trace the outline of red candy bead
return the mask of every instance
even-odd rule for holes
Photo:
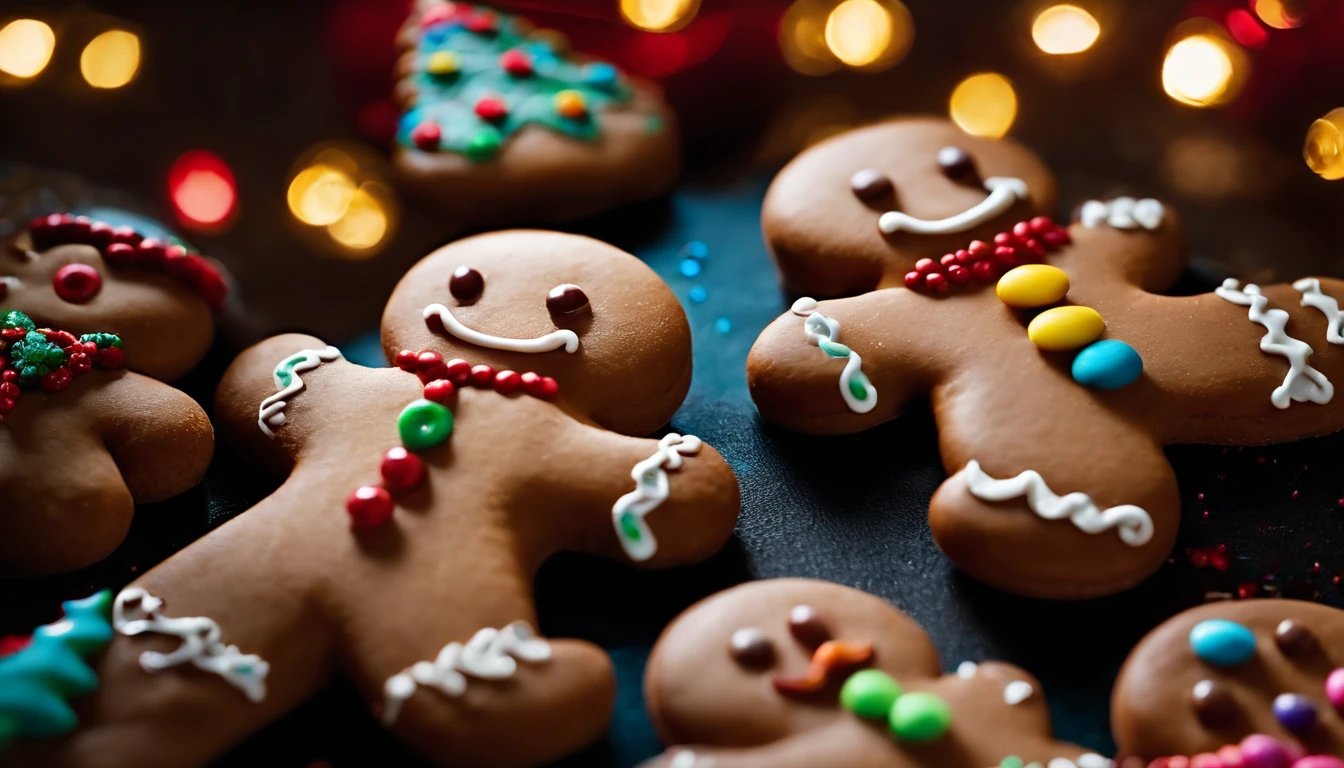
[[[515,77],[530,76],[533,72],[531,57],[524,51],[517,49],[512,49],[501,54],[499,61],[501,68]]]
[[[0,396],[12,400],[16,400],[22,395],[18,385],[10,381],[0,383]]]
[[[68,360],[68,366],[73,375],[80,375],[86,373],[92,369],[93,363],[89,356],[82,352],[78,352],[71,355]]]
[[[509,112],[505,102],[501,99],[493,97],[483,97],[477,101],[474,107],[475,113],[482,119],[490,122],[494,122],[502,120],[507,117]]]
[[[95,267],[84,264],[72,263],[61,267],[53,277],[53,287],[58,297],[69,303],[82,304],[92,300],[102,289],[102,277]]]
[[[0,415],[10,414],[16,405],[15,399],[0,397]]]
[[[915,271],[921,275],[927,275],[936,271],[936,264],[932,259],[926,258],[922,258],[915,263]]]
[[[982,260],[973,265],[972,270],[973,276],[978,280],[982,282],[990,282],[994,280],[996,276],[996,266],[992,260]]]
[[[443,363],[442,355],[437,352],[431,351],[423,351],[418,354],[416,360],[417,370],[424,371],[430,369]]]
[[[119,244],[136,245],[144,238],[131,227],[124,225],[112,229],[112,244]]]
[[[71,333],[63,330],[41,329],[40,331],[48,341],[65,350],[80,343],[76,337]]]
[[[910,271],[904,277],[904,283],[907,288],[916,291],[922,282],[922,275],[916,271]]]
[[[1040,238],[1048,247],[1057,248],[1071,243],[1071,239],[1066,230],[1059,229],[1044,232],[1040,234]]]
[[[964,265],[971,263],[976,259],[967,249],[960,249],[955,252],[955,256],[958,263]]]
[[[377,486],[362,486],[351,493],[347,500],[346,506],[353,528],[366,529],[379,526],[390,520],[393,512],[393,502],[387,490]]]
[[[389,450],[385,455],[380,468],[385,487],[392,492],[399,493],[414,489],[422,483],[426,475],[426,467],[422,459],[399,446]]]
[[[992,253],[993,248],[990,244],[980,240],[974,240],[968,245],[967,250],[971,255],[977,259],[982,259],[988,256]]]
[[[925,283],[929,289],[938,292],[946,292],[949,288],[949,283],[947,277],[940,273],[934,273],[925,276]]]
[[[1012,229],[1013,235],[1020,239],[1024,239],[1028,237],[1032,234],[1030,223],[1026,221],[1016,223]]]
[[[136,254],[135,263],[141,267],[153,268],[163,265],[167,246],[159,241],[152,238],[146,238],[136,248]]]
[[[971,269],[961,265],[952,265],[947,268],[947,275],[949,280],[954,284],[966,284],[971,280],[972,276]]]
[[[483,388],[489,388],[493,384],[495,373],[492,367],[487,365],[477,365],[470,368],[471,381],[475,386]]]
[[[1000,232],[994,236],[994,244],[999,247],[1016,245],[1018,242],[1017,238],[1010,232]]]
[[[107,347],[99,351],[98,358],[98,364],[103,367],[111,369],[120,367],[124,361],[124,354],[120,348],[114,347]]]
[[[409,349],[405,349],[398,352],[394,361],[396,366],[400,369],[407,372],[415,372],[417,368],[418,354],[414,351]]]
[[[939,262],[944,268],[952,265],[958,263],[956,255],[953,253],[949,253],[944,255],[940,258]]]
[[[18,372],[12,369],[7,369],[0,372],[0,382],[17,384],[19,377]]]
[[[994,252],[994,257],[999,263],[1005,267],[1012,267],[1017,265],[1017,253],[1015,248],[1011,246],[998,246]]]
[[[461,359],[451,359],[446,365],[447,376],[446,378],[458,386],[468,385],[472,371],[470,364]]]
[[[104,257],[107,262],[113,266],[130,266],[135,262],[136,256],[136,249],[133,245],[123,242],[116,242],[109,245],[104,252]]]
[[[494,389],[501,394],[510,394],[517,391],[521,385],[521,375],[514,371],[508,370],[497,372],[494,378]]]
[[[427,151],[439,149],[442,134],[440,126],[432,120],[424,120],[411,131],[410,138],[417,148]]]
[[[113,227],[109,224],[102,222],[95,222],[90,225],[88,237],[90,244],[100,249],[100,250],[111,244],[114,240]]]
[[[1023,247],[1031,256],[1037,259],[1043,259],[1046,254],[1046,250],[1042,243],[1035,238],[1027,238],[1024,242]]]
[[[558,382],[554,378],[547,376],[542,376],[536,388],[536,392],[530,393],[541,399],[552,399],[558,394],[559,388]]]
[[[53,370],[41,378],[39,383],[42,389],[49,393],[57,393],[63,391],[69,387],[73,377],[69,369],[62,367]]]
[[[428,382],[424,388],[424,395],[425,399],[442,404],[449,400],[457,389],[452,381],[445,378],[441,378]]]
[[[1048,216],[1038,216],[1031,219],[1028,223],[1031,232],[1035,234],[1040,234],[1055,227],[1053,222]]]

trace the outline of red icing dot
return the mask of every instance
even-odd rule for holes
[[[68,388],[73,378],[69,369],[62,367],[51,371],[40,379],[40,385],[43,390],[49,393],[57,393],[63,391]]]
[[[533,68],[531,57],[524,51],[517,49],[512,49],[501,54],[499,61],[501,68],[515,77],[523,77],[533,75]]]
[[[494,97],[482,97],[475,105],[474,109],[476,114],[482,119],[487,121],[494,122],[502,120],[508,116],[509,112],[508,108],[502,99]]]
[[[105,249],[104,254],[105,259],[111,266],[129,266],[135,263],[136,257],[136,247],[130,244],[122,242],[118,242],[110,245]]]
[[[471,377],[471,365],[464,360],[460,359],[453,359],[446,364],[447,378],[459,387],[468,384]]]
[[[948,267],[946,273],[950,281],[955,284],[966,284],[972,279],[972,273],[970,269],[961,265],[953,265]]]
[[[904,283],[907,288],[913,290],[917,290],[922,281],[922,275],[916,271],[910,271],[904,277]]]
[[[937,292],[943,292],[947,291],[949,287],[949,283],[946,276],[940,273],[935,273],[925,276],[925,282],[928,288]]]
[[[977,259],[982,259],[991,254],[994,249],[990,244],[980,240],[974,240],[968,245],[967,250],[971,255]]]
[[[975,278],[982,282],[990,282],[995,279],[996,269],[994,262],[987,260],[983,260],[974,264],[972,268],[972,272]]]
[[[932,259],[926,258],[922,258],[915,263],[915,270],[918,274],[926,276],[936,271],[937,264]]]
[[[487,365],[477,365],[470,368],[471,381],[475,386],[483,388],[490,388],[493,384],[495,373],[492,367]]]
[[[87,354],[82,352],[78,352],[70,355],[67,364],[73,375],[82,375],[92,369],[93,363]]]
[[[521,376],[517,372],[509,370],[497,372],[494,378],[494,387],[496,391],[502,394],[510,394],[517,391],[521,385]]]
[[[58,269],[53,278],[53,287],[58,297],[69,303],[81,304],[89,301],[99,293],[102,287],[102,277],[94,267],[84,264],[68,264]]]
[[[114,347],[108,347],[99,351],[98,358],[99,365],[105,368],[118,368],[124,363],[124,354],[120,348]]]
[[[421,150],[430,151],[438,149],[442,134],[440,126],[432,120],[424,120],[411,131],[410,137],[413,144]]]
[[[418,356],[415,351],[409,349],[405,349],[398,352],[394,361],[396,366],[400,369],[407,372],[416,372]]]
[[[427,383],[424,388],[424,398],[440,404],[444,403],[450,399],[456,390],[454,383],[446,378],[441,378]]]
[[[443,363],[443,358],[438,352],[430,351],[422,351],[417,356],[416,362],[417,366],[417,370],[424,371]]]
[[[351,493],[347,500],[347,511],[351,519],[352,526],[359,529],[365,529],[379,526],[390,520],[393,512],[393,502],[387,490],[377,486],[362,486]]]
[[[426,468],[423,460],[408,451],[403,447],[398,446],[389,450],[383,459],[380,470],[386,488],[393,492],[404,492],[419,486],[425,478]],[[389,500],[389,515],[391,505]]]

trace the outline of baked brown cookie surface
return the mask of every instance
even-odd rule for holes
[[[611,64],[572,53],[557,33],[537,33],[526,20],[472,4],[424,0],[416,4],[398,40],[405,52],[399,62],[396,96],[402,110],[393,159],[401,186],[428,209],[466,226],[479,227],[524,222],[555,222],[587,216],[620,205],[657,196],[667,190],[680,170],[680,149],[674,117],[654,85],[630,79]]]
[[[1016,768],[1032,763],[1059,768],[1105,768],[1113,763],[1082,748],[1052,739],[1047,707],[1038,682],[1021,670],[1003,663],[962,664],[955,675],[942,675],[936,652],[922,628],[882,599],[841,585],[802,579],[775,579],[745,584],[710,597],[687,610],[666,629],[649,659],[645,682],[646,701],[653,721],[669,751],[645,765],[665,768],[742,768],[767,765],[777,768]]]
[[[142,764],[201,765],[295,707],[339,675],[351,679],[385,728],[440,765],[522,766],[546,764],[595,740],[607,727],[616,688],[610,660],[586,641],[539,638],[532,592],[535,570],[554,552],[573,549],[657,569],[694,562],[713,555],[731,535],[740,503],[735,476],[715,450],[689,434],[647,439],[626,436],[618,428],[665,424],[684,391],[681,380],[649,382],[657,371],[679,372],[690,356],[686,321],[669,289],[633,256],[592,240],[555,233],[515,233],[479,238],[433,253],[404,279],[384,318],[384,338],[426,343],[397,351],[395,368],[364,369],[312,336],[272,337],[242,354],[225,374],[215,401],[222,430],[247,452],[288,477],[273,495],[147,573],[116,597],[112,622],[118,633],[98,665],[99,691],[77,703],[82,728],[59,741],[21,744],[19,764],[87,766]],[[548,303],[562,319],[542,332],[544,350],[508,353],[485,346],[534,327],[509,325],[510,316],[539,324],[555,285],[581,284]],[[466,337],[414,336],[410,328],[428,329],[424,300],[476,329]],[[464,252],[479,271],[452,276]],[[621,402],[610,412],[594,391]],[[536,251],[546,256],[544,270],[530,261]],[[490,259],[492,237],[506,245]]]

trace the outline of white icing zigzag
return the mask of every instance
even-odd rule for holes
[[[158,613],[164,602],[140,587],[130,587],[119,593],[114,603],[113,626],[121,635],[132,636],[148,633],[174,636],[183,640],[179,648],[167,654],[151,651],[143,652],[139,659],[141,667],[151,673],[189,662],[204,671],[218,675],[242,691],[251,702],[261,702],[265,697],[265,680],[270,665],[255,654],[242,654],[236,646],[222,644],[221,631],[215,621],[205,617],[169,618]]]
[[[1142,546],[1151,540],[1154,533],[1154,526],[1150,516],[1144,509],[1134,505],[1123,505],[1102,510],[1086,493],[1074,492],[1061,497],[1051,490],[1038,472],[1031,470],[1025,471],[1013,478],[1001,480],[993,478],[984,473],[976,460],[970,460],[965,467],[966,481],[971,495],[986,501],[1004,501],[1025,496],[1032,511],[1046,520],[1069,519],[1078,529],[1093,535],[1115,527],[1122,542],[1132,547]]]
[[[1080,210],[1080,221],[1085,227],[1095,228],[1104,224],[1117,229],[1136,229],[1140,227],[1152,231],[1160,227],[1165,213],[1163,205],[1157,200],[1150,198],[1136,200],[1130,197],[1120,197],[1109,202],[1095,201],[1087,201]]]
[[[964,232],[985,223],[1006,212],[1019,200],[1028,199],[1029,192],[1026,182],[1019,178],[1007,177],[991,177],[984,180],[984,188],[989,194],[984,200],[959,214],[939,220],[923,220],[898,211],[889,211],[881,215],[878,223],[880,231],[887,234],[903,231],[919,234],[943,234]]]
[[[1288,335],[1285,330],[1289,317],[1288,313],[1281,309],[1266,310],[1268,298],[1262,295],[1260,287],[1248,283],[1242,291],[1237,280],[1229,278],[1214,292],[1217,296],[1235,304],[1249,307],[1249,319],[1267,329],[1259,344],[1262,351],[1288,358],[1290,369],[1282,384],[1272,392],[1271,401],[1276,408],[1285,409],[1295,402],[1329,403],[1333,395],[1333,385],[1324,375],[1306,363],[1313,350],[1309,345]]]
[[[858,413],[866,413],[872,410],[877,402],[877,392],[862,370],[862,359],[858,352],[839,342],[840,326],[839,322],[816,311],[817,301],[809,297],[802,297],[792,305],[791,313],[805,318],[804,331],[808,342],[834,357],[848,358],[840,377],[839,387],[842,398],[851,411]],[[858,381],[866,393],[862,400],[855,396],[851,384]]]
[[[669,482],[667,471],[676,470],[682,465],[684,455],[698,454],[703,442],[697,436],[671,433],[661,439],[657,450],[652,456],[636,464],[631,474],[637,489],[620,497],[612,508],[613,523],[619,540],[628,556],[635,561],[648,560],[656,551],[656,542],[644,518],[665,501],[669,493]],[[627,531],[625,525],[633,526],[634,531]]]
[[[259,409],[258,426],[268,438],[274,438],[275,434],[272,428],[278,428],[286,423],[284,410],[287,406],[287,399],[303,390],[305,385],[298,374],[315,369],[324,363],[342,359],[340,351],[332,345],[322,350],[303,350],[283,360],[276,368],[273,374],[276,387],[279,391],[263,400]]]
[[[1340,311],[1338,300],[1322,292],[1319,280],[1315,278],[1303,278],[1293,283],[1293,287],[1302,293],[1301,305],[1318,309],[1328,320],[1327,341],[1334,344],[1344,344],[1344,336],[1341,332],[1341,326],[1344,326],[1344,312]]]
[[[421,661],[388,679],[384,686],[385,701],[381,719],[387,727],[394,724],[403,705],[416,691],[417,684],[436,688],[446,695],[455,698],[466,692],[467,684],[466,675],[485,680],[500,680],[513,677],[518,667],[515,658],[535,663],[545,662],[551,658],[551,647],[546,640],[537,636],[526,621],[516,621],[499,630],[487,628],[477,631],[467,643],[453,642],[443,647],[434,662]]]

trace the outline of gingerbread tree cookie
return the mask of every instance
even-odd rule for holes
[[[403,111],[396,136],[394,161],[403,186],[429,208],[474,226],[524,221],[557,221],[590,215],[615,206],[656,196],[668,188],[680,169],[680,152],[673,117],[652,84],[634,82],[611,64],[572,53],[559,33],[535,31],[527,20],[468,3],[419,0],[398,39],[406,50],[399,64],[396,97]]]
[[[203,411],[188,396],[159,381],[179,377],[195,365],[210,347],[214,331],[213,310],[222,306],[228,288],[209,262],[181,247],[143,238],[133,230],[62,213],[39,219],[0,249],[0,488],[6,489],[0,509],[0,573],[32,575],[70,571],[102,560],[125,538],[135,504],[162,501],[192,488],[203,475],[213,452],[213,431]]]
[[[745,584],[710,597],[687,610],[666,629],[650,657],[645,682],[647,704],[657,730],[671,749],[646,766],[662,768],[947,768],[1022,768],[1027,765],[1054,768],[1110,768],[1106,758],[1052,738],[1048,711],[1039,684],[1025,672],[1002,663],[963,663],[954,675],[942,675],[936,652],[922,628],[882,599],[841,585],[802,579],[777,579]]]
[[[714,554],[730,536],[740,503],[734,474],[714,450],[690,435],[641,440],[621,432],[666,423],[684,396],[684,381],[659,374],[689,372],[690,338],[685,318],[672,292],[633,256],[584,237],[534,232],[484,236],[441,249],[411,271],[388,306],[383,331],[389,340],[426,328],[426,303],[474,329],[469,342],[450,335],[398,350],[396,368],[363,369],[311,336],[279,336],[244,352],[225,375],[216,399],[222,428],[246,450],[289,476],[276,493],[143,576],[117,596],[112,619],[118,633],[98,667],[102,686],[80,704],[81,729],[61,741],[24,743],[17,754],[33,764],[94,766],[152,761],[198,766],[300,704],[336,675],[348,676],[392,734],[440,765],[543,765],[596,739],[606,728],[616,691],[611,662],[590,643],[538,637],[531,585],[540,563],[557,550],[583,551],[657,568],[692,563]],[[548,313],[550,331],[524,353],[497,350]],[[425,292],[425,302],[405,303],[410,291]]]
[[[1035,211],[1049,199],[1049,182],[1031,179],[1038,161],[1016,145],[972,139],[938,120],[896,121],[837,138],[795,161],[774,184],[765,210],[766,235],[794,287],[860,293],[835,301],[800,300],[761,334],[747,361],[751,391],[763,417],[791,429],[818,434],[857,432],[895,418],[912,398],[930,397],[940,434],[941,454],[950,478],[931,499],[930,520],[936,542],[961,568],[983,581],[1022,594],[1055,598],[1087,597],[1122,591],[1158,569],[1175,543],[1180,511],[1176,480],[1161,448],[1178,443],[1261,444],[1324,434],[1344,428],[1344,405],[1334,401],[1332,380],[1344,374],[1337,300],[1344,292],[1340,281],[1313,278],[1263,289],[1230,281],[1214,293],[1184,297],[1161,296],[1185,266],[1180,224],[1173,210],[1154,200],[1092,201],[1081,207],[1081,220],[1065,229]],[[805,179],[832,195],[834,214],[803,216],[796,200]],[[835,190],[843,166],[891,173],[886,184],[858,178],[847,198]],[[974,178],[981,202],[969,206],[948,187]],[[1029,209],[1023,209],[1019,181],[1024,181]],[[875,184],[888,196],[874,205]],[[923,234],[932,227],[954,234]]]
[[[1130,757],[1125,766],[1165,766],[1160,757],[1191,757],[1190,765],[1202,768],[1254,768],[1291,765],[1300,768],[1338,768],[1344,745],[1344,612],[1332,607],[1295,600],[1270,599],[1208,604],[1183,612],[1152,631],[1132,652],[1118,679],[1112,701],[1112,724],[1121,753]]]

